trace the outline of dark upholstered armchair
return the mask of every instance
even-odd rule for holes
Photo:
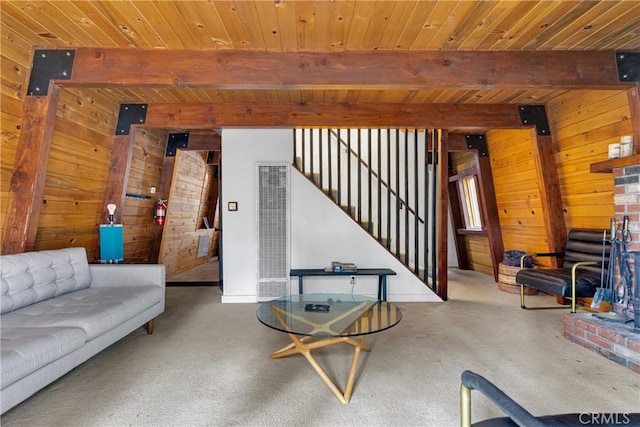
[[[512,427],[523,426],[530,427],[569,426],[582,427],[590,425],[607,426],[621,425],[634,426],[640,425],[640,413],[571,413],[552,415],[534,416],[519,404],[512,399],[496,386],[485,378],[469,370],[462,372],[460,393],[461,427]],[[471,415],[471,393],[474,389],[481,393],[500,409],[507,416],[485,420],[472,424]]]
[[[521,260],[521,269],[516,275],[516,281],[521,287],[521,308],[526,309],[540,309],[565,308],[569,305],[562,305],[543,307],[525,307],[525,299],[524,286],[530,287],[546,293],[569,299],[572,313],[576,313],[576,300],[580,297],[593,297],[597,288],[607,283],[608,261],[610,250],[610,244],[604,229],[572,229],[569,233],[565,253],[534,253],[524,255]],[[555,269],[533,268],[523,268],[526,257],[533,258],[544,256],[562,257],[562,268]]]

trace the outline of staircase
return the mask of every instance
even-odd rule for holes
[[[440,131],[423,129],[314,129],[294,129],[294,158],[293,165],[379,243],[430,288],[437,292],[437,282],[431,279],[436,276],[437,254],[432,248],[437,247],[436,224],[436,188],[437,150]]]

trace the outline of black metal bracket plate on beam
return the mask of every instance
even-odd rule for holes
[[[618,71],[619,80],[623,82],[640,82],[640,53],[636,52],[616,52],[616,59]]]
[[[177,149],[182,148],[187,148],[188,146],[189,133],[174,133],[169,135],[167,143],[166,157],[176,157]]]
[[[134,124],[145,124],[147,109],[147,104],[121,104],[118,119],[116,131],[116,135],[128,135],[130,131],[130,126]]]
[[[545,107],[542,105],[527,105],[525,106],[519,106],[518,109],[520,116],[522,125],[532,125],[536,127],[537,135],[550,136],[550,127],[548,123]]]
[[[70,80],[75,56],[75,50],[35,50],[33,60],[27,94],[33,96],[45,96],[48,94],[49,80]]]
[[[486,141],[486,138],[484,134],[468,134],[466,137],[467,148],[472,149],[477,149],[479,157],[488,157],[488,149]]]

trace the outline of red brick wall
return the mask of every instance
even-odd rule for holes
[[[604,321],[593,317],[591,313],[578,313],[574,314],[566,313],[563,318],[563,333],[564,337],[578,344],[630,369],[635,372],[640,373],[640,334],[634,333],[629,325]]]

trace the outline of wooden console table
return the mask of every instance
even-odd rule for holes
[[[299,293],[303,295],[304,277],[313,276],[331,277],[334,276],[378,276],[378,300],[385,301],[387,297],[386,292],[386,279],[388,275],[397,275],[392,269],[376,268],[358,268],[356,272],[328,272],[323,269],[294,269],[290,270],[290,277],[299,277]]]

